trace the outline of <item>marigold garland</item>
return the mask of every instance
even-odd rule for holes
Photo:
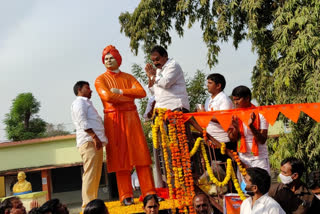
[[[159,148],[158,139],[158,132],[160,124],[159,121],[159,116],[156,116],[154,122],[154,124],[152,124],[152,139],[154,148],[157,149]]]
[[[226,144],[224,142],[220,142],[221,145],[220,150],[221,154],[223,155],[227,154],[225,153],[226,149]]]
[[[206,129],[204,127],[202,131],[204,141],[207,142],[208,141]]]
[[[190,152],[190,157],[192,157],[197,151],[200,145],[202,138],[200,137],[198,137],[194,144],[194,146]]]
[[[234,152],[232,149],[231,152],[232,153],[235,160],[238,166],[240,173],[244,176],[247,174],[246,169],[242,166],[241,161],[239,157],[237,152]]]
[[[170,147],[171,153],[172,168],[174,175],[174,181],[176,197],[178,200],[178,207],[181,207],[183,198],[182,195],[182,184],[179,179],[183,177],[182,174],[180,176],[179,169],[181,169],[181,158],[180,151],[178,147],[178,143],[177,138],[176,131],[174,123],[174,118],[173,118],[170,113],[168,118],[169,120],[168,130],[169,130]],[[175,213],[175,210],[172,210],[172,213]]]
[[[201,146],[202,154],[205,160],[206,167],[209,177],[212,182],[218,186],[223,186],[227,184],[230,179],[231,176],[234,184],[235,188],[239,195],[241,200],[247,199],[246,198],[243,192],[240,187],[239,183],[236,177],[234,170],[232,166],[232,162],[230,158],[228,159],[227,160],[227,169],[226,176],[222,182],[218,181],[215,177],[214,175],[207,156],[204,144],[202,142]]]
[[[215,185],[220,186],[218,187],[225,186],[227,184],[231,177],[232,163],[231,159],[227,159],[227,165],[226,176],[222,182],[221,182],[215,177],[212,169],[207,156],[205,147],[203,143],[201,145],[202,154],[205,161],[206,168],[210,179]]]
[[[193,207],[192,200],[195,194],[194,189],[194,183],[192,175],[191,166],[191,161],[190,157],[188,141],[187,139],[185,127],[183,117],[183,113],[181,112],[175,112],[176,118],[176,124],[177,130],[181,130],[180,134],[178,131],[178,136],[180,146],[181,144],[181,149],[182,163],[184,176],[185,186],[186,191],[185,198],[186,205],[184,208],[184,213],[186,213],[188,207],[189,213],[194,213],[194,209]],[[178,211],[181,212],[181,210]]]
[[[182,112],[176,112],[166,111],[166,109],[156,109],[158,114],[155,118],[152,127],[152,134],[154,147],[158,149],[158,134],[160,128],[161,140],[161,145],[163,152],[166,172],[166,176],[170,199],[176,198],[175,202],[172,199],[172,203],[177,203],[172,205],[172,207],[179,207],[179,213],[195,213],[194,209],[192,205],[192,200],[194,196],[194,183],[192,175],[190,158],[195,154],[200,146],[205,162],[206,168],[210,178],[210,180],[218,186],[225,186],[231,178],[241,199],[244,201],[245,197],[241,189],[232,166],[231,158],[227,160],[227,169],[226,176],[222,182],[217,180],[214,175],[207,156],[204,142],[208,143],[210,147],[214,148],[214,144],[207,139],[207,134],[205,129],[203,129],[203,139],[198,137],[191,151],[189,153],[189,148]],[[240,160],[238,161],[238,156],[232,152],[241,172],[246,172],[242,166]],[[226,147],[225,143],[221,143],[221,153],[225,155]],[[165,129],[165,118],[169,119],[168,130],[168,135]],[[171,159],[170,163],[168,149],[170,149]],[[175,192],[174,194],[172,181],[174,181]],[[175,213],[174,208],[171,212]]]
[[[167,149],[168,141],[168,137],[164,128],[164,123],[162,118],[164,117],[164,110],[162,109],[161,108],[158,112],[160,120],[159,122],[160,126],[161,138],[161,145],[163,150],[163,154],[165,163],[166,173],[167,184],[169,189],[169,196],[171,200],[173,197],[173,189],[171,181],[171,171],[169,162],[169,158]]]
[[[234,184],[235,188],[238,193],[239,196],[241,200],[245,200],[246,198],[246,197],[241,189],[240,185],[236,176],[234,170],[232,170],[232,180]]]

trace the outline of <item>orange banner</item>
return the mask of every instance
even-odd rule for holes
[[[225,131],[227,131],[232,121],[232,117],[234,116],[238,117],[247,125],[250,116],[253,112],[257,115],[259,113],[263,115],[270,125],[274,124],[278,116],[279,112],[280,112],[289,119],[297,124],[301,111],[302,111],[317,122],[320,122],[320,103],[301,103],[299,104],[285,104],[264,106],[252,107],[248,108],[236,109],[225,110],[219,111],[192,113],[187,113],[183,115],[186,121],[193,116],[201,127],[206,128],[213,116],[217,119]]]
[[[310,104],[306,104],[302,106],[301,110],[305,113],[310,117],[314,119],[315,121],[320,122],[320,103],[308,103]]]
[[[278,116],[279,112],[279,108],[277,107],[272,108],[270,107],[265,107],[267,108],[262,108],[259,110],[259,114],[260,113],[263,115],[270,125],[273,125],[275,122]]]
[[[242,203],[242,200],[240,198],[238,194],[233,193],[229,193],[224,196],[224,202],[223,200],[224,205],[223,210],[224,212],[222,213],[227,214],[240,214],[240,207]]]
[[[221,125],[224,130],[228,130],[228,129],[230,126],[232,120],[233,112],[231,111],[220,111],[224,113],[219,114],[215,114],[216,119],[218,120],[220,125]]]

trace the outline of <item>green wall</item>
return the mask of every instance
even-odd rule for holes
[[[13,169],[38,167],[52,165],[70,164],[82,162],[81,158],[78,151],[76,147],[76,143],[75,138],[70,139],[42,142],[31,143],[19,145],[10,146],[6,147],[0,147],[0,172],[9,170]]]

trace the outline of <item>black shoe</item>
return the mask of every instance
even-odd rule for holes
[[[128,198],[125,198],[122,202],[123,205],[128,206],[134,204],[134,201],[132,197]]]

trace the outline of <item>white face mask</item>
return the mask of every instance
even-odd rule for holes
[[[289,183],[293,182],[293,180],[291,176],[286,176],[280,173],[279,176],[280,179],[283,184],[291,184]]]

